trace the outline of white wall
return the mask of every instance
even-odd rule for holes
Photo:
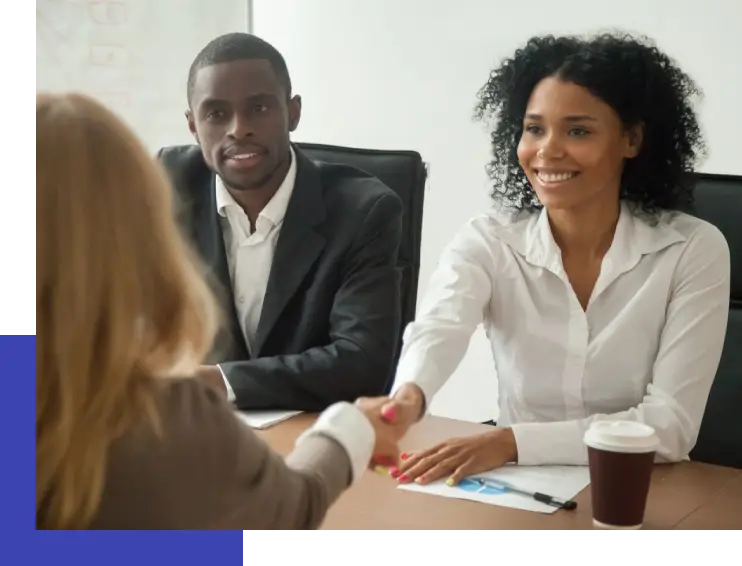
[[[440,251],[467,219],[489,206],[484,168],[489,150],[485,130],[470,120],[476,92],[496,63],[534,34],[588,32],[617,27],[652,37],[694,77],[705,91],[702,115],[711,155],[701,169],[708,172],[742,174],[741,147],[742,107],[742,2],[723,0],[625,0],[615,3],[580,0],[513,2],[486,0],[373,0],[253,0],[254,32],[275,45],[285,55],[297,92],[304,96],[303,118],[294,140],[367,147],[418,150],[430,164],[430,184],[425,207],[420,288],[423,294]],[[435,413],[462,419],[483,420],[497,416],[497,391],[493,363],[482,331],[474,335],[467,357],[431,407]]]
[[[198,52],[213,38],[227,32],[248,29],[248,0],[217,0],[211,3],[197,0],[119,0],[112,2],[73,0],[61,1],[38,0],[36,6],[36,91],[81,91],[97,98],[125,119],[153,152],[165,145],[193,142],[184,117],[187,106],[186,80],[189,67]]]

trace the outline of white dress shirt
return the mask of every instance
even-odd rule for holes
[[[569,282],[545,212],[507,217],[494,212],[472,219],[444,251],[416,319],[407,327],[394,389],[411,380],[421,387],[428,404],[460,363],[474,329],[483,322],[490,342],[497,372],[500,403],[498,425],[511,427],[516,438],[519,464],[587,464],[587,451],[581,438],[594,420],[636,420],[653,426],[660,440],[659,460],[683,460],[695,444],[710,388],[720,359],[727,324],[730,290],[730,260],[728,244],[717,227],[688,215],[666,213],[654,218],[635,213],[624,203],[610,249],[605,256],[587,308],[583,310]]]
[[[291,148],[291,164],[285,178],[274,195],[260,213],[255,223],[255,231],[251,230],[249,218],[225,187],[220,177],[216,176],[216,205],[220,220],[234,296],[235,306],[240,325],[249,350],[252,352],[273,259],[283,220],[294,188],[296,176],[296,159],[293,148]],[[234,391],[223,373],[229,401],[234,401]]]

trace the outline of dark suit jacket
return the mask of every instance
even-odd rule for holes
[[[382,394],[393,371],[400,325],[400,276],[396,264],[401,235],[402,209],[400,197],[374,177],[350,167],[311,160],[296,147],[297,173],[295,187],[281,228],[258,327],[255,351],[249,354],[236,314],[228,265],[215,198],[215,175],[206,165],[199,146],[178,146],[161,149],[158,155],[170,175],[178,195],[182,227],[210,271],[226,317],[225,330],[218,340],[210,362],[218,362],[235,392],[237,407],[244,409],[279,408],[318,411],[337,401]]]

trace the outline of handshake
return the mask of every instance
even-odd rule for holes
[[[362,411],[374,428],[376,440],[374,450],[370,464],[372,468],[376,466],[394,467],[398,465],[400,455],[399,442],[413,424],[421,418],[425,407],[424,395],[418,386],[413,384],[406,384],[392,397],[367,397],[359,398],[355,403],[358,409]]]

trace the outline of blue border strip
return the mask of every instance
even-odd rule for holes
[[[5,555],[15,564],[74,564],[78,566],[99,565],[113,566],[174,565],[181,566],[217,564],[223,566],[242,564],[242,531],[120,531],[116,532],[94,531],[36,531],[35,526],[35,336],[0,336],[0,377],[3,383],[4,408],[0,413],[0,437],[4,449],[0,471],[0,483],[4,496],[0,511],[0,530],[3,534]]]

